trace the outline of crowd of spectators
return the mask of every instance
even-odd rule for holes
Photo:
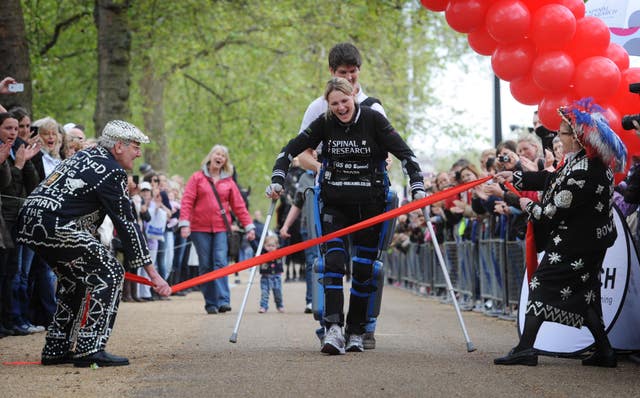
[[[83,125],[69,123],[63,126],[50,116],[45,116],[34,121],[28,110],[15,103],[7,109],[0,108],[0,156],[2,173],[0,186],[2,222],[0,224],[3,240],[0,249],[1,256],[0,261],[0,337],[11,335],[21,336],[44,331],[46,326],[50,323],[56,308],[55,290],[56,286],[56,278],[49,266],[25,246],[16,242],[15,226],[20,208],[24,200],[41,181],[46,179],[56,165],[66,158],[72,156],[78,150],[93,144],[85,138]],[[4,90],[10,80],[4,79],[0,84],[0,93]]]
[[[81,150],[95,145],[95,139],[86,138],[84,125],[73,122],[61,123],[52,116],[46,115],[35,120],[27,108],[17,104],[0,107],[0,337],[26,335],[45,331],[52,319],[56,309],[56,276],[48,265],[24,245],[16,244],[14,226],[20,208],[24,200],[39,183],[47,178],[57,164]],[[156,171],[151,164],[143,163],[136,172],[132,170],[128,178],[128,188],[135,215],[147,240],[154,265],[160,275],[172,285],[199,275],[199,262],[190,238],[183,238],[180,233],[179,220],[182,197],[185,186],[184,177],[177,175],[169,176],[165,173]],[[98,231],[102,243],[115,253],[128,271],[147,277],[143,268],[131,269],[125,261],[120,240],[110,219],[106,217]],[[140,303],[171,299],[159,295],[148,286],[125,280],[123,288],[122,302]],[[253,249],[244,237],[239,255],[229,261],[240,261],[253,256]],[[0,82],[0,94],[9,94],[7,86],[15,81],[9,77]],[[262,229],[261,214],[257,210],[253,222]],[[180,296],[201,288],[197,286],[174,294]],[[248,206],[248,192],[240,188],[243,199]]]
[[[428,214],[435,231],[435,240],[431,237],[422,211],[416,211],[398,217],[390,251],[397,250],[406,254],[408,250],[421,250],[418,246],[410,244],[436,241],[440,244],[467,242],[477,243],[481,240],[499,239],[508,242],[521,242],[523,248],[527,229],[527,214],[521,210],[518,196],[505,186],[491,179],[465,192],[430,205]],[[439,170],[425,178],[425,185],[431,194],[505,170],[514,171],[518,170],[533,171],[546,169],[553,172],[563,160],[562,143],[545,129],[543,141],[537,131],[531,129],[520,132],[516,139],[500,142],[496,147],[482,150],[477,164],[466,159],[458,159],[446,170]],[[635,159],[626,179],[615,187],[614,201],[624,217],[637,247],[640,243],[640,206],[640,159]],[[523,191],[520,195],[537,201],[539,192]],[[467,309],[485,309],[481,299],[465,307]],[[461,295],[459,300],[466,305],[468,298]],[[446,292],[434,292],[443,296]]]
[[[0,106],[0,193],[0,337],[43,332],[51,320],[56,307],[55,298],[56,278],[51,269],[28,248],[15,242],[15,234],[12,229],[22,202],[40,181],[44,180],[58,163],[82,149],[94,144],[93,140],[86,138],[84,125],[73,122],[62,124],[49,115],[35,119],[26,108],[16,104],[6,109]],[[424,212],[418,210],[398,217],[390,250],[399,250],[406,253],[412,243],[473,241],[496,238],[511,241],[525,240],[527,216],[520,208],[518,197],[503,185],[489,180],[471,189],[431,205],[427,213],[434,228],[435,238],[429,232]],[[153,262],[161,276],[174,284],[198,275],[198,259],[191,251],[191,239],[180,236],[178,223],[185,180],[180,176],[156,172],[151,165],[143,164],[139,169],[139,175],[129,175],[129,189],[137,218],[148,240]],[[543,140],[538,132],[539,126],[534,126],[536,132],[524,131],[514,140],[503,141],[495,147],[481,151],[477,164],[465,159],[456,160],[448,170],[439,170],[424,181],[431,194],[505,170],[554,170],[563,160],[562,142],[545,129]],[[616,187],[615,201],[628,223],[636,244],[640,241],[640,225],[638,221],[640,197],[640,167],[636,162],[629,172],[628,178]],[[156,294],[147,286],[126,281],[124,286],[122,302],[144,302],[170,299]],[[103,244],[120,254],[121,244],[108,217],[99,230]],[[304,276],[304,259],[291,256],[285,264],[287,281],[296,279],[295,264],[299,264],[299,278]],[[254,255],[245,240],[238,261]],[[278,212],[278,224],[282,225],[288,209],[283,206]],[[534,200],[538,199],[538,191],[520,193]],[[0,85],[0,94],[7,83],[6,79]],[[292,231],[299,232],[300,226],[292,226]],[[142,267],[137,272],[145,276]]]

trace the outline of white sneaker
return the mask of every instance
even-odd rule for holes
[[[28,324],[28,329],[30,333],[35,333],[44,332],[46,329],[42,326],[36,326],[32,324]]]
[[[321,349],[321,352],[331,355],[341,355],[345,354],[345,339],[342,332],[341,327],[334,323],[326,332],[324,339],[324,343]]]
[[[350,333],[346,349],[346,351],[351,352],[363,352],[364,350],[363,339],[363,335],[351,334]]]

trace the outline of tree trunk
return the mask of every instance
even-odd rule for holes
[[[144,155],[145,162],[149,164],[157,171],[168,171],[168,161],[165,155],[168,151],[165,131],[164,110],[164,104],[163,99],[165,87],[164,81],[166,77],[158,76],[151,60],[147,57],[145,57],[143,73],[140,83],[141,94],[143,102],[144,131],[150,138],[153,145],[145,148]]]
[[[97,137],[101,133],[102,129],[107,122],[115,119],[128,120],[131,115],[129,104],[130,74],[129,70],[131,42],[131,32],[129,28],[127,11],[129,7],[129,1],[105,0],[95,0],[94,16],[98,34],[98,84],[96,108],[94,115],[94,120]]]
[[[8,76],[14,77],[17,81],[24,84],[24,91],[13,95],[0,95],[0,103],[4,105],[7,109],[12,106],[16,105],[20,105],[30,110],[32,105],[32,89],[30,73],[30,64],[28,44],[26,38],[25,27],[21,4],[20,0],[4,0],[2,9],[0,12],[0,80]]]

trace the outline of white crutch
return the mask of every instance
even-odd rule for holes
[[[236,343],[237,341],[238,332],[247,301],[250,290],[253,283],[254,278],[258,264],[257,266],[252,267],[248,282],[243,299],[238,315],[234,328],[233,332],[229,340],[232,343]],[[258,256],[261,254],[264,242],[269,229],[270,222],[274,211],[277,200],[272,200],[269,211],[267,215],[262,233],[260,237],[259,243],[254,256]]]
[[[476,349],[471,341],[466,329],[452,284],[450,278],[448,271],[437,240],[433,226],[430,220],[430,215],[429,208],[425,207],[423,210],[424,217],[427,222],[427,226],[430,233],[431,237],[437,257],[447,285],[448,290],[451,296],[457,315],[460,324],[463,332],[467,347],[467,352],[472,352]]]

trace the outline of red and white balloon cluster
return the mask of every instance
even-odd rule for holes
[[[621,115],[640,113],[640,96],[628,92],[629,84],[640,82],[640,68],[629,68],[629,55],[623,47],[611,42],[609,30],[603,21],[595,17],[585,16],[585,5],[583,0],[421,0],[422,5],[429,10],[445,13],[446,20],[452,29],[467,34],[468,43],[475,52],[491,57],[492,70],[500,79],[509,82],[511,94],[519,103],[538,106],[540,120],[548,129],[557,130],[560,122],[557,108],[584,97],[591,97],[606,110],[610,125],[627,145],[630,153],[640,154],[640,143],[633,132],[623,130],[621,126]]]

